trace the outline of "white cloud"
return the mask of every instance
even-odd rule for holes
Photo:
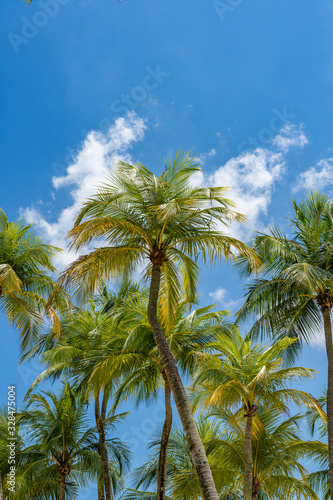
[[[146,126],[144,121],[133,112],[124,117],[118,118],[105,134],[95,131],[90,132],[75,155],[64,176],[53,177],[52,182],[55,189],[71,186],[72,203],[61,211],[55,222],[48,222],[43,216],[40,210],[34,207],[27,208],[21,211],[21,215],[28,221],[33,223],[48,243],[67,249],[66,235],[84,200],[95,192],[97,186],[104,182],[111,171],[115,160],[122,159],[126,161],[131,161],[128,151],[135,143],[143,138]],[[66,250],[57,259],[56,263],[60,269],[76,258],[75,252]]]
[[[304,190],[320,190],[324,189],[328,186],[333,184],[333,158],[327,158],[321,160],[317,162],[316,166],[312,167],[304,172],[301,173],[295,186],[293,191]]]
[[[214,301],[218,302],[222,302],[228,293],[228,291],[227,290],[220,287],[213,292],[209,293],[209,295]]]
[[[210,185],[228,187],[226,197],[232,200],[236,205],[235,210],[245,215],[247,219],[247,224],[233,224],[227,233],[244,240],[248,239],[251,234],[252,230],[263,231],[267,230],[267,223],[264,223],[275,187],[276,183],[282,180],[286,165],[285,155],[291,146],[303,147],[308,141],[303,131],[303,125],[288,122],[273,139],[272,144],[277,147],[271,149],[261,147],[242,153],[238,156],[232,158],[209,175],[199,173],[193,177],[193,182],[198,186]],[[225,228],[220,228],[225,232]]]
[[[270,203],[275,183],[281,179],[285,169],[285,161],[282,153],[274,153],[266,149],[258,148],[251,152],[247,152],[229,160],[226,164],[218,168],[212,176],[212,181],[215,186],[222,186],[229,187],[226,196],[236,203],[236,210],[243,214],[247,217],[247,223],[242,225],[233,225],[231,229],[232,233],[238,237],[247,238],[251,230],[255,230],[264,229],[261,219],[262,216],[267,214],[267,210]]]
[[[281,130],[272,140],[272,144],[285,153],[288,152],[291,147],[303,147],[308,144],[308,140],[303,130],[304,126],[301,124],[295,124],[288,121]]]

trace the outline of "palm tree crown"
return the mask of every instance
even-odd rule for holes
[[[298,378],[311,377],[315,371],[301,367],[283,367],[281,355],[291,344],[293,340],[287,337],[276,342],[271,346],[267,348],[260,345],[253,345],[251,341],[243,339],[235,328],[232,337],[223,338],[217,348],[220,354],[211,356],[209,363],[204,363],[195,379],[193,400],[195,404],[202,403],[206,407],[218,413],[222,410],[233,410],[235,422],[246,420],[244,435],[244,489],[243,500],[251,500],[253,496],[253,455],[252,451],[254,427],[258,424],[257,410],[262,407],[273,408],[277,411],[287,413],[290,402],[298,404],[316,405],[320,409],[313,397],[303,391],[289,388],[290,382]]]
[[[180,290],[180,276],[187,297],[194,299],[199,270],[195,261],[200,254],[206,259],[214,259],[222,255],[231,256],[232,246],[250,258],[252,264],[255,260],[254,254],[242,242],[221,233],[218,224],[224,226],[232,220],[243,221],[244,217],[232,210],[233,203],[225,197],[225,187],[202,188],[191,185],[191,178],[199,169],[194,159],[185,154],[176,154],[174,160],[169,159],[165,166],[165,170],[157,177],[141,164],[130,165],[120,161],[107,182],[100,188],[97,194],[85,203],[76,220],[73,228],[69,234],[74,248],[80,249],[93,239],[103,238],[110,246],[102,247],[87,255],[81,257],[68,268],[65,275],[72,285],[83,292],[92,294],[98,284],[104,280],[123,275],[141,265],[145,266],[145,274],[149,276],[153,262],[162,264],[163,301],[166,316],[172,313],[178,301]]]
[[[27,400],[27,408],[21,412],[19,417],[22,427],[25,431],[30,446],[25,449],[25,454],[28,458],[26,466],[21,468],[20,475],[17,486],[18,494],[18,500],[26,498],[25,484],[30,485],[32,493],[37,486],[43,491],[43,481],[49,485],[49,498],[58,498],[64,500],[66,492],[75,492],[79,484],[84,485],[87,480],[94,479],[96,468],[100,467],[100,462],[96,447],[95,429],[90,427],[86,413],[86,403],[80,395],[75,394],[70,386],[65,383],[59,393],[55,393],[48,391],[28,395]]]
[[[9,222],[4,211],[0,208],[0,307],[8,317],[9,321],[15,325],[21,334],[22,348],[26,348],[30,340],[34,339],[40,332],[42,321],[41,315],[47,310],[52,315],[53,311],[52,307],[47,307],[47,301],[55,285],[50,277],[45,272],[55,272],[51,259],[60,249],[44,244],[40,237],[36,236],[31,227],[20,222]]]

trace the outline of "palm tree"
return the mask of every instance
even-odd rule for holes
[[[20,331],[22,350],[26,349],[30,341],[36,339],[41,332],[42,316],[45,312],[55,321],[54,331],[59,333],[59,325],[55,311],[48,300],[54,289],[53,279],[45,273],[55,271],[51,261],[52,257],[60,250],[45,243],[31,230],[31,226],[25,225],[21,222],[9,222],[4,211],[0,208],[0,307],[5,313],[11,323]],[[55,293],[55,304],[59,306],[60,293]]]
[[[293,340],[287,337],[277,341],[267,348],[259,344],[255,345],[250,341],[242,338],[238,330],[234,329],[232,337],[223,338],[217,346],[218,354],[214,354],[202,364],[195,378],[192,396],[194,406],[201,404],[208,410],[218,413],[222,410],[234,410],[235,423],[245,419],[244,442],[244,479],[243,500],[251,500],[254,486],[253,479],[253,455],[252,444],[254,427],[257,417],[257,411],[259,407],[270,408],[287,413],[290,401],[297,404],[318,405],[313,397],[303,391],[292,389],[289,386],[292,381],[308,377],[313,377],[314,370],[307,369],[302,367],[283,367],[281,357],[283,352],[291,346]]]
[[[126,414],[117,415],[111,414],[107,415],[107,408],[111,391],[115,381],[111,379],[107,384],[96,379],[88,386],[89,376],[93,370],[101,348],[105,343],[107,338],[112,338],[115,330],[115,314],[127,295],[135,292],[138,288],[126,282],[116,293],[109,292],[103,284],[98,293],[82,308],[74,308],[72,312],[64,315],[61,319],[63,333],[60,341],[55,342],[53,335],[47,334],[38,349],[42,360],[47,367],[37,378],[32,385],[31,390],[43,380],[55,380],[62,376],[72,380],[72,384],[84,391],[85,397],[93,396],[95,421],[99,439],[99,451],[101,459],[102,478],[99,482],[100,496],[104,498],[104,490],[106,500],[112,500],[117,469],[119,468],[121,473],[129,464],[129,454],[125,445],[121,444],[122,450],[115,468],[111,470],[108,450],[111,445],[115,445],[115,440],[107,440],[107,430],[128,415]],[[33,356],[38,352],[33,349]]]
[[[25,449],[26,465],[21,467],[20,476],[17,481],[18,500],[27,498],[24,484],[32,483],[40,488],[44,488],[43,481],[48,478],[49,497],[64,500],[66,491],[76,491],[78,484],[84,485],[86,481],[95,477],[96,463],[101,462],[96,451],[95,430],[89,427],[86,414],[87,406],[83,398],[75,394],[69,385],[65,383],[59,393],[42,391],[41,393],[31,394],[27,397],[27,408],[21,412],[19,417],[22,427],[25,432],[29,446]]]
[[[321,442],[303,440],[299,429],[300,415],[283,420],[279,411],[260,408],[253,440],[253,462],[254,468],[252,500],[280,500],[309,499],[318,500],[316,493],[307,483],[308,472],[303,463],[305,459],[319,456],[326,446]],[[245,421],[236,422],[231,411],[223,411],[215,421],[199,418],[198,423],[199,432],[205,446],[220,500],[241,500],[243,496],[244,470],[244,445]],[[175,500],[201,500],[201,494],[185,435],[180,429],[174,429],[170,435],[168,470],[168,498]],[[149,489],[151,485],[156,483],[158,466],[159,440],[155,439],[149,444],[153,451],[144,465],[134,471],[133,476],[137,488]],[[156,494],[138,490],[128,490],[124,496],[124,500],[140,499],[155,500]]]
[[[153,333],[147,317],[147,303],[148,295],[141,292],[136,297],[132,296],[123,304],[124,312],[122,319],[121,327],[124,331],[124,348],[115,358],[113,347],[111,351],[110,362],[107,364],[108,346],[103,347],[102,363],[100,377],[106,379],[116,372],[124,373],[122,381],[115,394],[115,405],[134,397],[137,405],[143,400],[147,401],[156,398],[160,388],[164,387],[165,416],[160,445],[159,463],[157,485],[157,500],[164,500],[166,492],[167,452],[173,417],[172,412],[170,387],[158,352],[154,342]],[[198,360],[216,339],[216,333],[229,328],[225,320],[226,312],[212,312],[213,306],[195,309],[189,313],[187,301],[181,301],[178,305],[167,335],[167,342],[174,357],[183,374],[187,375],[193,372]],[[97,363],[95,373],[100,370]],[[125,319],[129,311],[129,320]]]
[[[258,234],[253,243],[253,247],[261,256],[263,263],[260,270],[262,276],[249,287],[245,304],[239,312],[239,321],[251,315],[259,316],[251,331],[251,335],[287,335],[298,339],[298,346],[304,341],[308,342],[320,329],[324,328],[328,366],[327,399],[330,491],[333,498],[333,349],[331,315],[333,303],[333,203],[325,195],[315,192],[309,194],[305,200],[298,204],[294,201],[292,217],[290,221],[292,234],[288,236],[274,227],[270,235]]]
[[[246,245],[235,239],[224,235],[218,228],[218,224],[226,225],[232,218],[242,222],[243,217],[232,210],[230,201],[225,198],[223,188],[202,188],[191,186],[191,178],[199,170],[194,159],[185,154],[176,154],[175,158],[167,161],[163,172],[157,176],[140,164],[130,165],[119,161],[107,184],[101,187],[97,194],[87,201],[80,212],[69,235],[73,248],[79,250],[95,238],[105,238],[107,245],[82,256],[66,269],[62,279],[71,285],[81,295],[92,294],[100,282],[121,276],[132,271],[140,265],[145,265],[145,276],[150,279],[150,291],[148,307],[148,317],[163,366],[188,440],[196,470],[205,500],[217,500],[217,494],[207,460],[177,366],[157,317],[159,295],[162,291],[162,309],[167,329],[180,295],[180,275],[185,295],[190,300],[194,300],[199,271],[196,261],[200,255],[212,261],[221,256],[232,257],[232,247],[249,258],[254,265],[257,261],[253,253]]]

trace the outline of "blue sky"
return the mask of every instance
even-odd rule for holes
[[[310,186],[332,194],[333,178],[333,1],[295,0],[228,0],[224,1],[198,0],[127,0],[121,3],[114,0],[34,0],[29,9],[19,0],[3,3],[0,27],[2,72],[0,78],[1,121],[0,152],[2,163],[2,205],[11,220],[23,214],[50,243],[62,245],[71,220],[81,202],[108,173],[115,158],[139,161],[158,173],[163,167],[164,156],[178,148],[194,150],[202,162],[203,176],[196,181],[230,186],[229,196],[249,218],[245,228],[233,227],[231,233],[248,240],[252,230],[263,230],[271,223],[286,225],[291,197],[301,198]],[[200,289],[201,304],[217,302],[219,307],[238,307],[244,286],[230,266],[219,264],[213,269],[204,269]],[[1,317],[3,342],[0,397],[5,400],[7,383],[17,383],[20,398],[38,371],[38,366],[18,367],[18,339]],[[319,392],[325,383],[326,360],[322,342],[319,336],[315,344],[305,350],[300,363],[320,370],[319,378],[308,387]],[[74,256],[64,253],[58,263],[61,267]],[[133,416],[122,432],[127,432],[137,417]],[[141,418],[152,414],[141,409]]]

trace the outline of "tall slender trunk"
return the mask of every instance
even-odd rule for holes
[[[172,424],[172,418],[171,395],[171,389],[167,378],[165,372],[161,372],[163,377],[165,386],[165,419],[162,433],[160,449],[158,471],[157,498],[157,500],[165,500],[166,490],[167,459],[168,445]]]
[[[246,415],[246,424],[244,438],[244,479],[243,500],[253,500],[253,470],[252,447],[252,433],[254,410],[250,409]]]
[[[106,409],[105,398],[103,398],[104,405],[103,406],[103,411],[104,419],[101,414],[100,407],[99,392],[95,399],[95,419],[99,437],[100,452],[102,465],[102,471],[105,493],[105,500],[113,500],[112,485],[111,475],[110,468],[107,445],[105,431],[105,423],[104,425]]]
[[[324,323],[325,340],[326,344],[326,349],[328,364],[328,371],[327,394],[327,421],[328,437],[329,459],[329,476],[330,492],[330,496],[333,500],[333,352],[332,329],[330,311],[330,307],[326,306],[322,306],[322,311]]]
[[[60,483],[59,496],[59,500],[65,500],[66,478],[66,474],[60,472]]]
[[[178,368],[157,318],[157,310],[161,273],[161,264],[157,263],[153,263],[148,308],[148,319],[153,331],[154,339],[159,352],[162,363],[168,379],[177,408],[186,436],[197,477],[202,494],[203,500],[218,500],[218,495],[203,445],[199,435],[195,420],[179,373]]]

